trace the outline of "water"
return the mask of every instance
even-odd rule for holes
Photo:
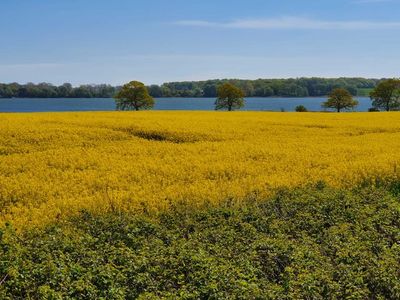
[[[16,98],[12,99],[0,99],[0,112],[40,112],[73,111],[111,111],[115,110],[115,103],[113,98],[77,98],[73,99],[65,98],[48,98],[44,99],[40,98]],[[327,98],[315,98],[309,97],[307,98],[246,98],[246,106],[241,110],[258,111],[294,111],[297,105],[304,105],[309,111],[322,111],[321,104]],[[215,98],[156,98],[154,110],[214,110],[214,106]],[[359,105],[354,111],[367,111],[371,104],[370,99],[366,97],[358,97]]]

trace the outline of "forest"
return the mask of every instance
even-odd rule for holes
[[[262,79],[252,80],[230,79],[221,79],[202,81],[189,81],[164,83],[160,85],[149,85],[148,88],[150,95],[157,98],[162,97],[216,97],[216,91],[218,86],[227,82],[231,83],[243,90],[246,97],[310,97],[327,96],[334,88],[345,88],[354,96],[368,96],[370,90],[374,88],[382,79],[350,78],[297,78],[295,79]],[[112,86],[108,84],[87,84],[74,87],[69,83],[65,83],[59,86],[48,83],[41,83],[37,84],[31,83],[24,84],[12,83],[0,83],[0,98],[112,98],[121,86]]]

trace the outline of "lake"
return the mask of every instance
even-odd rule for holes
[[[46,112],[69,111],[111,111],[115,110],[115,104],[114,99],[110,98],[48,98],[44,99],[40,98],[14,98],[12,99],[0,99],[0,112]],[[246,106],[241,110],[258,111],[294,111],[297,105],[304,105],[309,111],[322,111],[321,103],[327,100],[325,97],[317,98],[310,97],[304,98],[278,98],[272,97],[270,98],[246,98]],[[214,106],[215,98],[156,98],[154,110],[214,110]],[[371,102],[369,98],[365,97],[357,97],[359,105],[354,111],[367,111],[371,106]]]

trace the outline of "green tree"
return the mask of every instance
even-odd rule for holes
[[[374,90],[370,93],[370,97],[372,101],[372,107],[379,109],[383,109],[387,111],[400,109],[400,80],[396,79],[391,79],[380,82]]]
[[[157,98],[158,97],[162,97],[162,88],[160,86],[156,85],[150,85],[148,88],[149,94],[153,97]]]
[[[78,98],[92,98],[93,96],[92,90],[90,85],[80,85],[80,86],[74,89],[74,97]]]
[[[220,85],[217,90],[217,98],[215,102],[215,109],[217,110],[222,109],[226,109],[229,111],[242,108],[244,105],[244,93],[242,90],[235,86],[229,83],[225,83],[221,85]]]
[[[116,106],[117,110],[135,110],[137,111],[141,109],[151,109],[154,105],[154,99],[150,96],[146,87],[143,83],[136,81],[131,81],[123,86],[119,92],[114,96],[116,102]]]
[[[207,82],[204,87],[203,91],[204,97],[216,97],[217,93],[215,84],[211,82]]]
[[[64,83],[64,84],[58,87],[58,96],[60,97],[64,97],[68,98],[68,97],[72,96],[73,92],[73,88],[71,84],[69,83]]]
[[[295,111],[298,112],[308,112],[307,108],[306,107],[302,105],[298,105],[297,107],[296,105]]]
[[[358,105],[358,101],[353,99],[353,97],[349,91],[345,89],[339,88],[335,88],[329,95],[329,97],[327,101],[323,103],[322,107],[327,108],[331,108],[337,110],[337,112],[339,112],[344,109],[352,109],[356,106]]]

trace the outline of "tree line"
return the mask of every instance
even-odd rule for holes
[[[298,78],[296,79],[266,79],[248,80],[228,79],[199,81],[177,82],[165,83],[161,85],[153,85],[147,86],[149,94],[154,98],[163,97],[216,97],[218,87],[225,83],[230,83],[241,89],[246,97],[309,97],[326,96],[333,90],[337,88],[343,88],[347,90],[354,96],[368,96],[368,92],[374,88],[382,79],[348,78],[338,78],[334,79],[320,78]],[[0,83],[0,98],[107,98],[111,98],[122,88],[119,86],[112,86],[107,84],[91,85],[82,85],[75,87],[68,83],[58,86],[47,83],[41,83],[37,84],[29,83],[25,84],[11,83],[8,84]]]
[[[119,88],[107,84],[91,85],[81,85],[77,87],[73,87],[70,83],[64,83],[63,85],[57,86],[47,83],[32,84],[34,83],[20,84],[16,83],[4,84],[0,83],[0,98],[112,98]]]
[[[177,82],[165,83],[161,86],[155,85],[148,86],[149,94],[154,97],[209,97],[213,98],[217,96],[217,90],[219,86],[225,83],[229,83],[241,89],[246,97],[315,97],[327,95],[336,88],[343,88],[347,90],[354,96],[368,96],[368,91],[374,88],[383,79],[347,78],[299,78],[295,79],[264,79],[250,80],[228,79],[200,81]]]
[[[148,89],[143,83],[136,81],[131,81],[123,86],[114,97],[116,102],[116,106],[117,110],[132,110],[151,109],[154,105],[154,99],[150,94]],[[370,97],[372,101],[372,106],[369,111],[375,111],[384,110],[388,111],[395,110],[400,110],[400,79],[389,79],[380,81],[374,89],[370,93]],[[230,111],[242,108],[245,104],[245,92],[239,87],[228,82],[220,84],[217,88],[216,93],[215,110],[226,110]],[[330,92],[327,100],[322,104],[322,108],[327,109],[333,109],[338,112],[345,110],[352,110],[360,103],[354,99],[352,93],[348,90],[344,88],[335,88]],[[296,107],[296,112],[307,112],[307,107],[300,105]]]

